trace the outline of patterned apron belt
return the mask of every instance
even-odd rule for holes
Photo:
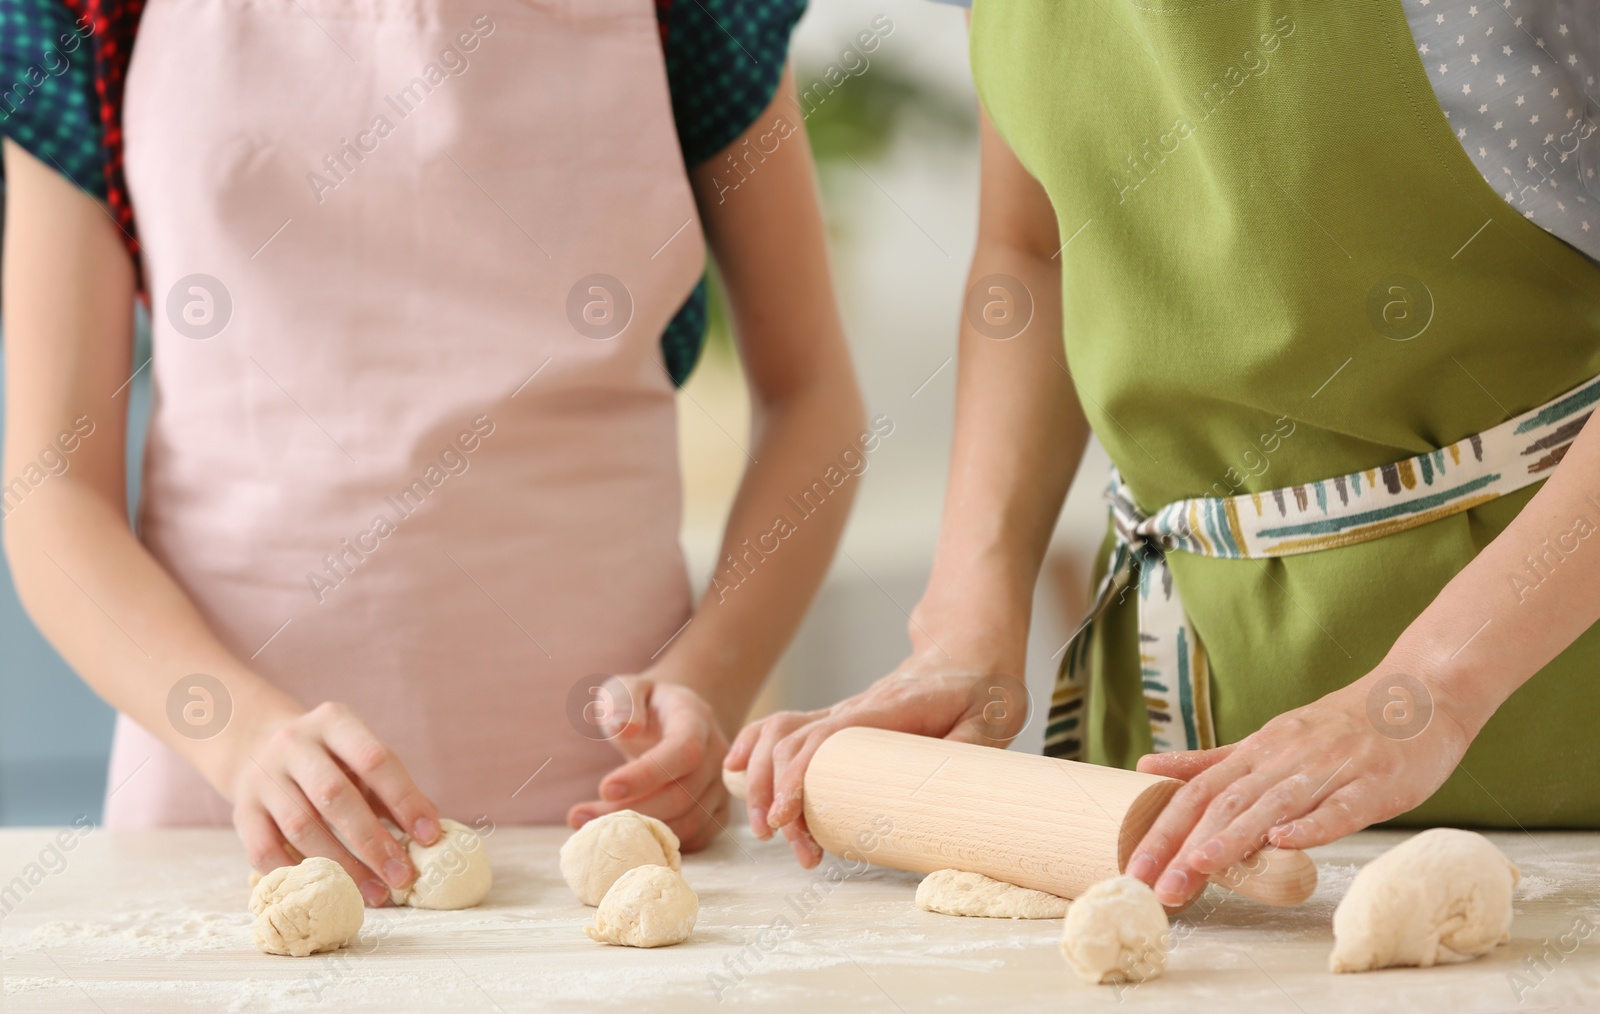
[[[1065,663],[1054,691],[1046,733],[1046,754],[1083,760],[1088,699],[1089,652],[1096,618],[1132,584],[1137,584],[1140,674],[1156,752],[1210,748],[1217,745],[1210,713],[1208,658],[1182,605],[1164,554],[1175,550],[1229,559],[1283,557],[1369,541],[1453,515],[1546,478],[1562,458],[1600,399],[1599,376],[1547,403],[1495,427],[1442,448],[1390,464],[1308,484],[1224,498],[1185,498],[1145,516],[1114,466],[1106,494],[1115,539],[1108,567],[1088,614],[1067,643]]]

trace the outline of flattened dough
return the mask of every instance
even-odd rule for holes
[[[976,873],[945,869],[928,874],[919,884],[916,894],[916,906],[926,911],[957,916],[1021,919],[1059,919],[1066,915],[1069,900],[1048,893],[1016,886]]]
[[[1510,939],[1513,889],[1521,876],[1516,868],[1489,840],[1474,832],[1437,827],[1414,835],[1366,865],[1357,875],[1334,913],[1333,927],[1336,943],[1328,963],[1332,972],[1360,972],[1395,966],[1422,967],[1473,960]]]

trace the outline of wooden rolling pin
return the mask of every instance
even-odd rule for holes
[[[833,734],[816,752],[804,777],[804,811],[811,834],[829,852],[863,857],[876,864],[921,873],[952,868],[1073,899],[1092,885],[1122,873],[1133,850],[1183,782],[1133,771],[857,726]],[[1212,882],[1269,905],[1290,906],[1304,902],[1316,888],[1316,864],[1303,852],[1272,848],[1210,878]],[[744,799],[744,772],[723,771],[731,794]]]

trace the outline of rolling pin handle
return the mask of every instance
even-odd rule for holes
[[[1312,858],[1301,851],[1270,847],[1259,851],[1249,858],[1210,877],[1210,881],[1241,895],[1266,904],[1285,907],[1299,905],[1310,897],[1317,885],[1317,868]]]

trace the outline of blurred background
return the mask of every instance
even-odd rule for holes
[[[854,70],[821,101],[807,101],[805,126],[816,151],[839,300],[870,416],[887,415],[895,428],[871,458],[840,553],[794,645],[772,675],[756,710],[821,707],[857,691],[892,669],[908,652],[907,619],[927,580],[941,513],[953,414],[957,327],[975,232],[978,170],[976,101],[967,65],[965,22],[961,10],[921,0],[883,0],[869,7],[846,0],[813,0],[797,32],[792,58],[802,96],[833,65]],[[99,819],[113,715],[42,639],[23,612],[0,562],[0,824],[67,823],[80,813]],[[703,586],[712,572],[724,519],[741,474],[750,413],[741,370],[722,315],[714,304],[707,352],[679,397],[680,446],[685,479],[685,545],[696,582]],[[1038,751],[1058,652],[1086,602],[1087,567],[1103,530],[1102,488],[1107,459],[1092,446],[1057,530],[1036,598],[1027,676],[1036,711],[1013,749]],[[137,477],[149,372],[141,373],[131,389],[130,474]],[[877,25],[881,14],[894,26],[873,53],[843,58],[859,33]],[[135,361],[149,356],[144,334]]]

